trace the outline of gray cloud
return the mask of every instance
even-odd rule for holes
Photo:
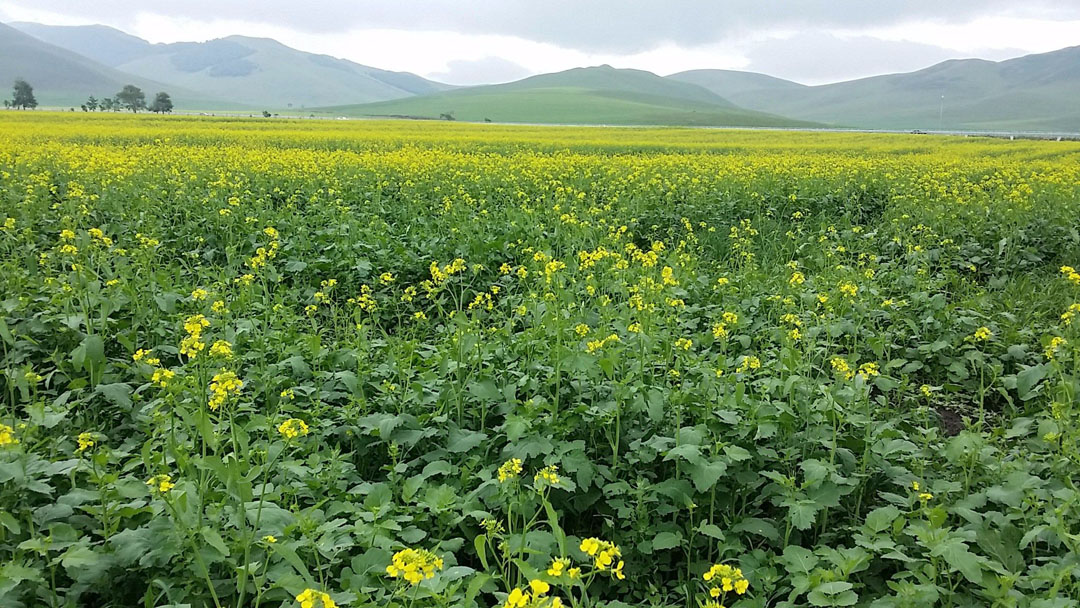
[[[963,58],[965,54],[948,48],[905,41],[892,41],[862,36],[842,38],[828,33],[809,32],[782,39],[771,39],[757,44],[747,50],[746,56],[750,63],[744,69],[810,84],[857,78],[875,74],[914,71],[945,60]],[[1016,49],[993,49],[978,54],[985,59],[998,59],[1024,54]]]
[[[472,34],[505,34],[586,51],[625,53],[639,52],[669,41],[684,47],[723,41],[755,31],[885,26],[912,21],[961,22],[979,16],[1001,15],[1065,19],[1080,17],[1080,3],[1055,0],[908,0],[667,0],[663,2],[652,0],[474,0],[326,0],[312,3],[289,0],[232,1],[192,0],[169,3],[156,3],[133,9],[129,3],[76,0],[9,0],[6,4],[117,23],[132,23],[135,14],[141,11],[167,16],[205,20],[232,19],[269,24],[317,33],[339,32],[357,28],[383,28],[450,31]]]
[[[448,62],[446,71],[427,74],[428,77],[441,82],[460,85],[471,85],[510,82],[532,75],[530,70],[514,62],[499,57],[490,56],[475,60],[452,60]]]

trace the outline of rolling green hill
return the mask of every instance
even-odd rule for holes
[[[262,108],[293,108],[379,101],[448,90],[453,87],[424,79],[411,73],[387,71],[328,56],[299,51],[271,39],[234,36],[202,42],[183,42],[168,44],[153,44],[106,26],[82,26],[64,27],[21,23],[16,25],[28,33],[106,64],[120,71],[165,82],[171,85],[202,92],[207,95]]]
[[[475,87],[379,103],[321,108],[327,114],[363,117],[391,116],[435,119],[446,113],[459,120],[521,123],[722,126],[805,126],[811,123],[744,109],[697,85],[665,79],[648,72],[599,66],[541,75],[506,84]]]
[[[79,107],[91,94],[99,98],[112,96],[127,83],[141,87],[150,99],[158,91],[170,91],[177,109],[240,109],[241,106],[148,79],[129,75],[62,48],[49,44],[6,25],[0,23],[0,87],[0,96],[10,99],[10,88],[15,78],[25,78],[34,88],[35,96],[41,106]]]
[[[720,84],[708,87],[744,106],[797,118],[839,125],[870,128],[918,129],[1038,130],[1080,132],[1080,50],[1079,46],[1047,53],[1037,54],[999,62],[971,59],[947,61],[916,72],[886,75],[818,86],[778,85],[729,92]],[[685,80],[685,73],[670,78]]]

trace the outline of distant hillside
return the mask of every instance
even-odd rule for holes
[[[62,48],[49,44],[6,25],[0,23],[0,97],[10,98],[12,82],[17,78],[25,78],[34,88],[35,96],[40,105],[77,107],[91,95],[99,98],[112,96],[126,84],[134,84],[144,90],[149,98],[159,91],[170,91],[178,109],[233,109],[239,106],[152,80],[129,75]]]
[[[17,25],[27,32],[65,48],[102,62],[124,72],[165,82],[175,86],[202,92],[207,95],[263,108],[294,108],[380,101],[447,90],[453,87],[424,79],[411,73],[387,71],[328,56],[299,51],[271,39],[234,36],[197,43],[152,44],[114,29],[102,26],[59,27],[25,23]]]
[[[744,109],[697,85],[665,79],[648,72],[599,66],[541,75],[506,84],[483,86],[379,103],[323,108],[326,113],[353,116],[400,116],[420,118],[436,118],[448,113],[458,120],[528,123],[731,126],[804,126],[811,123]]]
[[[13,22],[8,25],[43,41],[79,54],[110,67],[114,67],[145,55],[152,46],[149,42],[111,27],[100,25],[74,26],[58,26],[24,22]]]
[[[846,126],[872,128],[923,129],[1038,130],[1080,132],[1080,46],[998,62],[977,59],[951,60],[911,73],[886,75],[820,86],[775,86],[727,93],[721,85],[709,88],[724,95],[743,106],[802,119]],[[682,74],[671,78],[684,79]]]
[[[704,69],[687,71],[670,75],[667,78],[700,86],[737,104],[756,103],[760,96],[772,94],[780,92],[794,94],[809,87],[790,81],[759,73],[729,70]]]

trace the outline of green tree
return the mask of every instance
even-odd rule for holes
[[[97,99],[91,94],[85,104],[86,108],[90,111],[95,111],[99,108],[99,103]]]
[[[33,94],[33,88],[28,82],[21,78],[15,80],[14,85],[13,99],[11,105],[16,108],[23,109],[29,108],[32,109],[37,107],[38,103]]]
[[[102,99],[99,105],[101,111],[112,111],[115,107],[115,103],[113,99],[108,97]]]
[[[160,92],[156,94],[154,101],[151,104],[148,109],[153,112],[158,113],[167,113],[172,111],[173,107],[173,103],[168,93],[166,92]]]
[[[146,108],[146,98],[144,92],[137,86],[129,84],[124,86],[122,90],[115,95],[116,102],[120,107],[128,109],[135,113],[139,110]]]

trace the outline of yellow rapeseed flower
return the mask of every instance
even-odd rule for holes
[[[295,597],[300,604],[301,608],[337,608],[336,604],[331,597],[327,593],[308,588]]]
[[[515,479],[520,475],[523,469],[522,459],[514,458],[503,463],[498,469],[497,474],[499,482],[502,483]]]
[[[302,436],[306,436],[309,432],[309,427],[303,420],[295,418],[290,418],[281,423],[278,428],[279,433],[288,439],[293,439]]]
[[[0,423],[0,447],[6,447],[16,445],[20,442],[14,435],[14,429],[10,426]]]
[[[151,491],[164,494],[169,492],[175,486],[170,475],[166,474],[159,474],[150,478],[146,483]]]

